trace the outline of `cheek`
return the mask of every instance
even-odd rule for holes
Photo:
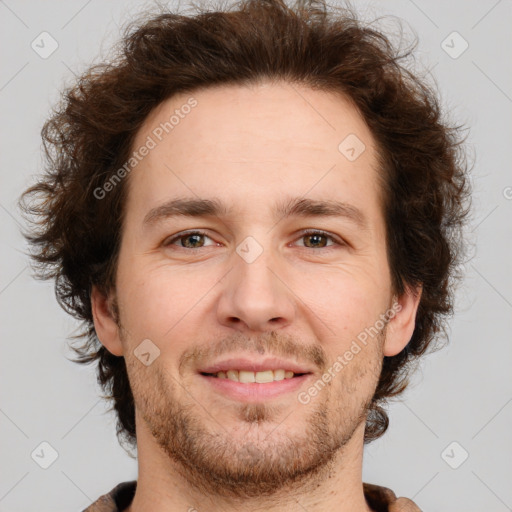
[[[143,339],[148,338],[157,343],[171,337],[176,341],[178,332],[182,332],[183,328],[188,324],[187,319],[197,319],[197,315],[201,307],[201,298],[205,297],[222,275],[216,276],[212,271],[200,272],[191,268],[171,267],[165,264],[157,265],[142,265],[131,262],[131,266],[119,267],[117,292],[122,309],[122,318],[123,324],[134,338]]]
[[[303,310],[306,315],[310,310],[317,317],[316,322],[324,326],[327,336],[336,340],[345,340],[356,335],[362,330],[374,324],[386,307],[387,303],[387,293],[386,282],[378,277],[378,273],[367,266],[363,268],[359,265],[346,265],[337,267],[319,268],[296,275],[294,291],[306,306]]]

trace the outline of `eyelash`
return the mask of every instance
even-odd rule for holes
[[[173,245],[174,242],[185,238],[189,236],[196,235],[201,235],[211,239],[211,238],[205,231],[197,230],[193,230],[195,231],[183,232],[171,238],[164,241],[163,245],[167,247],[168,246]],[[320,230],[304,230],[298,239],[304,238],[305,236],[312,235],[322,235],[327,238],[334,242],[334,245],[342,246],[346,246],[347,244],[339,240],[332,235],[327,232]],[[316,250],[321,249],[328,251],[334,249],[334,246],[327,246],[325,247],[314,248],[302,247],[304,249]],[[189,251],[199,250],[205,248],[205,247],[192,248],[180,247],[178,248]]]

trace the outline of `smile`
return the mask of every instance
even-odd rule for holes
[[[302,374],[295,374],[292,372],[284,372],[288,375],[283,374],[284,370],[272,370],[256,372],[246,371],[229,370],[226,372],[219,372],[215,374],[207,374],[203,373],[199,374],[204,381],[214,392],[219,393],[230,399],[249,402],[257,402],[267,400],[285,395],[293,392],[297,392],[307,379],[314,375],[310,373]]]
[[[255,372],[244,370],[234,370],[220,371],[216,373],[205,375],[213,376],[222,379],[229,379],[235,382],[248,383],[267,383],[275,381],[279,381],[292,378],[296,375],[294,372],[282,369],[275,370],[267,370]],[[299,376],[304,374],[297,374]]]

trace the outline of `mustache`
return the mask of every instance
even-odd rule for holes
[[[327,365],[327,356],[320,344],[310,344],[298,343],[296,336],[270,331],[257,336],[248,336],[240,332],[213,342],[208,342],[202,345],[195,346],[185,351],[181,356],[179,362],[179,373],[190,364],[198,366],[204,365],[225,354],[230,354],[239,352],[254,353],[276,357],[296,359],[300,362],[312,363],[321,370]]]

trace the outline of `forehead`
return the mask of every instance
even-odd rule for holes
[[[342,95],[311,89],[303,86],[281,82],[244,86],[236,85],[212,87],[176,95],[162,102],[148,117],[136,135],[132,149],[136,151],[145,145],[152,147],[129,175],[129,203],[154,207],[159,202],[167,200],[172,196],[222,197],[228,195],[241,201],[232,210],[239,214],[252,198],[260,203],[267,197],[273,202],[278,191],[287,190],[287,196],[321,196],[325,199],[340,199],[340,194],[360,202],[365,198],[379,202],[378,170],[375,142],[366,124],[354,106]]]

